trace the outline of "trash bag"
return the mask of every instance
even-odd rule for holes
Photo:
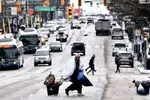
[[[146,95],[147,94],[143,86],[142,85],[141,83],[137,89],[137,94],[144,95]]]

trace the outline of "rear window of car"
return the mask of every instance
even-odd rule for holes
[[[126,45],[122,43],[117,43],[119,44],[115,44],[114,47],[119,48],[125,48],[126,46]]]
[[[84,43],[73,43],[73,46],[84,46]]]
[[[119,56],[124,58],[128,58],[132,56],[132,54],[130,53],[120,53]]]

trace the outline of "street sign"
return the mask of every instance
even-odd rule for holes
[[[56,10],[56,6],[50,7],[37,6],[35,7],[35,11],[51,11],[55,12]]]

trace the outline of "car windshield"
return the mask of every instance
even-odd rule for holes
[[[13,48],[0,48],[0,60],[3,59],[15,59],[19,56],[16,55],[18,52],[17,48],[15,47],[11,47]]]
[[[22,41],[24,46],[31,45],[37,45],[38,44],[38,40],[39,40],[37,35],[24,35],[26,36],[21,36],[20,39]]]
[[[118,43],[113,46],[116,48],[125,48],[126,46],[126,45],[122,43]]]
[[[36,55],[41,56],[48,56],[49,55],[49,51],[36,51]]]
[[[32,29],[25,29],[24,32],[34,32],[36,30]]]

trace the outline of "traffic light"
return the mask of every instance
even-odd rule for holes
[[[19,1],[16,2],[17,10],[18,14],[20,12],[22,12],[22,3]]]
[[[82,6],[82,0],[78,0],[78,5],[79,7]]]
[[[68,7],[67,8],[67,18],[68,20],[72,20],[74,16],[73,9],[73,8],[74,7],[70,6]]]
[[[107,0],[103,0],[104,7],[105,6],[107,6]]]
[[[65,1],[63,0],[61,0],[61,6],[64,6],[65,5]]]

